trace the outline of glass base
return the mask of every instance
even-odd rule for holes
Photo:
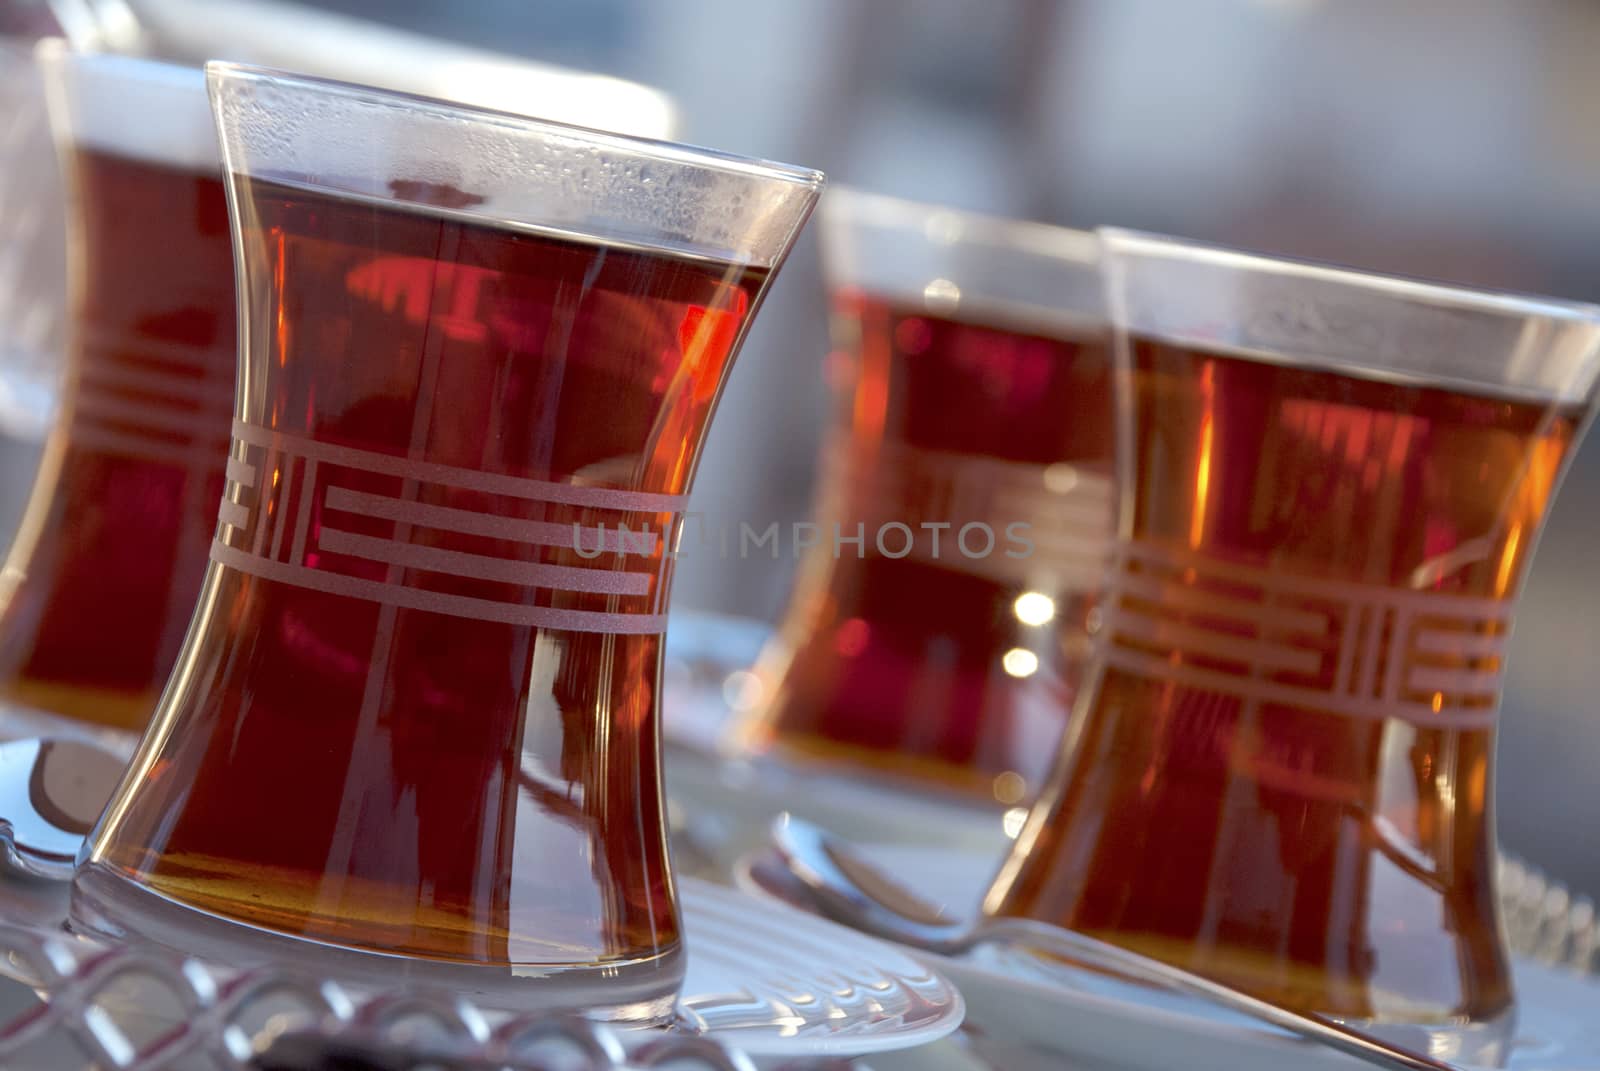
[[[672,1020],[687,961],[681,944],[650,958],[588,966],[503,965],[462,963],[392,955],[329,944],[261,928],[196,909],[153,892],[102,863],[84,863],[74,877],[68,921],[69,929],[122,942],[152,945],[240,969],[266,964],[285,965],[356,987],[384,993],[431,991],[467,997],[481,1007],[518,1013],[569,1012],[594,1020],[641,1026],[663,1025]]]
[[[1515,1004],[1495,1017],[1468,1022],[1419,1023],[1415,1024],[1344,1018],[1338,1021],[1371,1036],[1441,1060],[1478,1067],[1491,1068],[1503,1067],[1509,1058],[1516,1022]]]

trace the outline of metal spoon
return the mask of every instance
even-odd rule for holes
[[[127,766],[124,758],[92,744],[75,740],[27,738],[0,743],[0,867],[20,875],[52,881],[70,880],[78,851]]]
[[[856,855],[849,844],[802,820],[784,814],[774,824],[771,836],[772,857],[761,857],[747,865],[749,876],[772,894],[854,928],[905,945],[949,956],[989,943],[1011,944],[1041,951],[1080,967],[1108,972],[1125,979],[1194,996],[1393,1071],[1463,1071],[1458,1066],[1373,1037],[1321,1014],[1293,1012],[1200,976],[1082,934],[1032,920],[983,917],[972,921],[952,919]]]

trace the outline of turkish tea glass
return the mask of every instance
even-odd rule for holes
[[[1055,922],[1195,971],[1284,1006],[1334,1016],[1433,1054],[1475,1064],[1504,1058],[1514,1001],[1494,886],[1493,749],[1507,646],[1520,585],[1557,486],[1594,411],[1600,308],[1422,284],[1118,232],[1104,232],[1102,257],[1117,348],[1120,507],[1116,564],[1099,621],[1097,673],[1076,706],[1057,767],[987,898],[988,913]]]
[[[657,686],[674,543],[706,426],[744,331],[819,193],[819,173],[254,68],[212,62],[207,70],[224,153],[240,282],[242,357],[224,492],[200,605],[153,724],[84,853],[71,902],[75,925],[180,947],[216,939],[240,958],[289,956],[355,978],[408,976],[528,1007],[578,1008],[595,1017],[654,1022],[669,1013],[684,961],[661,803]]]
[[[60,405],[26,511],[0,577],[0,693],[11,729],[93,735],[130,753],[176,659],[200,588],[226,465],[236,360],[235,294],[221,162],[201,71],[125,57],[71,53],[57,40],[37,48],[68,194],[70,272],[66,367]]]
[[[66,280],[64,201],[61,176],[52,149],[43,82],[31,40],[0,36],[0,435],[30,443],[42,441],[48,431],[59,391]]]
[[[735,729],[742,746],[818,768],[845,770],[991,805],[1015,805],[1037,792],[1053,756],[1091,645],[1086,628],[1108,559],[1112,521],[1112,406],[1109,334],[1103,315],[1096,240],[1092,234],[836,189],[824,199],[820,217],[834,346],[824,368],[836,402],[823,447],[812,539],[778,637],[757,669],[763,696]]]

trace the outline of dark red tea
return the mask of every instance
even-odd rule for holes
[[[95,858],[172,900],[272,929],[353,947],[464,962],[559,965],[638,960],[677,944],[657,776],[656,675],[668,568],[661,534],[683,508],[693,450],[765,271],[495,225],[446,207],[401,208],[241,178],[245,247],[260,285],[247,295],[258,374],[246,381],[198,631],[158,721],[141,791],[105,823]],[[407,182],[396,193],[452,206],[464,203],[456,193]],[[652,536],[619,540],[619,523]]]
[[[1292,1008],[1411,1023],[1490,1019],[1510,1006],[1509,980],[1495,925],[1492,824],[1485,815],[1494,724],[1512,601],[1580,416],[1536,398],[1499,397],[1267,363],[1138,339],[1134,347],[1134,538],[1121,552],[1105,612],[1104,673],[1071,732],[1056,796],[1030,822],[989,902],[992,913],[1046,919],[1187,967]]]
[[[223,478],[232,408],[236,350],[233,263],[221,177],[79,147],[67,161],[75,183],[77,267],[72,313],[74,327],[62,416],[51,441],[19,537],[6,566],[0,622],[0,700],[86,722],[138,731],[150,717],[183,639],[202,580]]]
[[[787,661],[773,670],[775,694],[749,727],[752,743],[798,756],[848,763],[1014,804],[1036,788],[1053,754],[1088,643],[1083,624],[1105,566],[1111,520],[1112,405],[1107,337],[1095,326],[1027,324],[993,309],[961,310],[959,320],[933,314],[920,302],[889,300],[851,290],[835,298],[835,329],[842,346],[829,360],[841,410],[825,454],[816,518],[824,534],[802,571],[783,629]],[[864,525],[863,547],[832,542],[834,522],[849,537]]]

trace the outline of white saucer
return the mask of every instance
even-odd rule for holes
[[[1205,1071],[1349,1071],[1369,1065],[1340,1053],[1305,1042],[1199,1000],[1119,982],[1001,947],[984,947],[959,957],[913,953],[955,981],[967,999],[969,1024],[982,1033],[1049,1048],[1095,1067],[1103,1063],[1122,1069]],[[1519,1022],[1508,1067],[1512,1071],[1593,1071],[1600,1066],[1600,980],[1513,957],[1513,969],[1519,1004]],[[869,848],[869,857],[956,917],[972,917],[998,862],[998,857],[902,845]]]
[[[896,947],[766,900],[685,877],[679,882],[689,965],[679,1009],[708,1036],[755,1056],[852,1056],[903,1049],[932,1042],[954,1031],[963,1019],[963,996],[938,972]]]
[[[745,619],[697,613],[674,614],[668,627],[663,685],[663,733],[667,796],[673,813],[676,857],[680,865],[696,859],[708,873],[726,873],[737,859],[764,842],[773,817],[788,811],[857,841],[951,846],[998,857],[1009,844],[1003,807],[877,784],[863,778],[769,758],[732,755],[725,750],[726,731],[735,713],[728,700],[737,691],[738,677],[754,662],[771,632],[767,625]],[[1011,821],[1019,823],[1023,812],[1018,808]]]
[[[690,878],[681,878],[679,888],[687,955],[686,976],[679,1003],[683,1019],[677,1028],[759,1058],[851,1057],[924,1045],[952,1033],[961,1023],[965,1003],[956,988],[935,970],[899,949],[772,902]],[[103,943],[61,935],[67,900],[65,886],[0,880],[0,923],[37,935],[54,935],[69,959],[58,980],[43,991],[45,1013],[66,1029],[91,1029],[81,1017],[96,1005],[122,1028],[153,1038],[175,1028],[199,1032],[216,1027],[205,1012],[180,1021],[160,1010],[195,1006],[197,994],[223,990],[237,972],[216,962],[191,961],[185,971],[131,969],[131,974],[167,992],[119,992],[115,1001],[98,994],[92,967],[106,952]],[[395,997],[357,986],[344,986],[363,1006]],[[125,948],[122,953],[160,965],[173,957],[153,949]],[[9,974],[7,940],[0,930],[0,974]],[[626,1032],[623,1043],[648,1040],[656,1031]],[[483,1011],[485,1019],[505,1018],[503,1012]],[[0,1021],[0,1038],[11,1025]]]
[[[0,704],[0,741],[28,738],[75,740],[95,745],[125,760],[131,759],[139,739],[138,733],[78,721],[45,712],[8,704]]]

